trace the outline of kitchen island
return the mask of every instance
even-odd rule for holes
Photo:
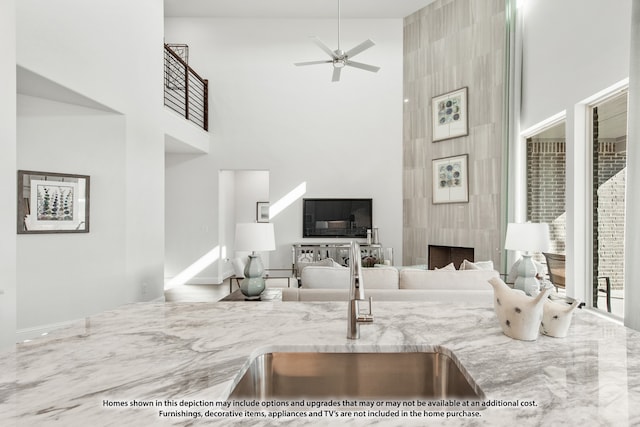
[[[577,309],[567,338],[540,337],[536,342],[513,341],[502,333],[492,307],[465,304],[373,302],[374,323],[362,326],[360,340],[347,340],[347,303],[275,303],[139,303],[99,314],[35,340],[18,345],[15,351],[0,353],[0,417],[4,425],[122,426],[127,425],[334,425],[338,424],[399,426],[412,425],[538,425],[625,426],[640,425],[640,333]],[[424,351],[438,347],[451,351],[486,396],[487,408],[426,406],[426,402],[407,402],[398,416],[391,406],[374,407],[358,415],[341,413],[329,407],[314,408],[314,415],[271,417],[259,406],[253,411],[239,410],[226,401],[240,373],[254,356],[271,351],[362,352]],[[450,418],[437,415],[437,411],[455,411]]]

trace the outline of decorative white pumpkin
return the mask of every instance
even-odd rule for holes
[[[531,341],[536,340],[539,334],[540,325],[543,317],[543,306],[546,299],[552,288],[543,289],[536,297],[529,297],[522,291],[513,289],[508,286],[499,278],[492,278],[489,282],[492,286],[494,290],[494,308],[504,334],[512,338],[520,340]]]
[[[576,300],[570,305],[557,303],[550,300],[546,300],[543,309],[543,319],[540,327],[540,331],[542,334],[554,337],[562,338],[566,337],[571,321],[574,310],[580,305],[580,301]]]

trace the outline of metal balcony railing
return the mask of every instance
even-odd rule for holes
[[[164,44],[165,60],[164,105],[181,115],[186,119],[196,124],[208,132],[208,80],[202,78],[172,49],[170,45]]]

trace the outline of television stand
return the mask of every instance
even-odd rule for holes
[[[349,267],[349,252],[351,244],[346,242],[336,243],[323,243],[297,243],[292,245],[292,249],[293,267],[295,275],[299,280],[301,271],[305,266],[330,258],[344,267]],[[373,264],[382,264],[384,261],[384,253],[382,245],[378,244],[365,244],[361,243],[360,247],[364,262],[363,266],[373,266]]]

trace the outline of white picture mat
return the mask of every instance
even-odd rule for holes
[[[432,103],[432,138],[433,142],[466,135],[468,134],[468,128],[467,87],[439,96],[433,98]],[[446,104],[448,100],[455,100],[459,110],[455,113],[459,114],[458,120],[448,120],[443,124],[440,123],[441,117],[442,104]]]
[[[468,155],[464,155],[432,160],[433,170],[432,176],[433,182],[433,204],[445,203],[468,202]],[[443,172],[442,169],[450,166],[454,171],[458,170],[460,174],[457,181],[453,183],[449,182],[450,176],[442,176]]]
[[[79,179],[78,182],[73,182],[46,180],[39,180],[31,179],[30,184],[31,188],[30,199],[31,213],[26,220],[28,230],[75,230],[85,220],[84,216],[85,208],[85,190],[84,179]],[[56,192],[56,188],[66,191],[72,191],[73,196],[72,203],[72,217],[68,220],[46,220],[38,218],[38,198],[39,190],[46,187]]]

